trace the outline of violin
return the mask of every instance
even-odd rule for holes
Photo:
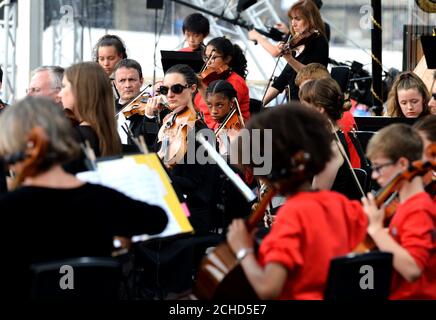
[[[230,67],[227,65],[223,65],[217,68],[211,67],[206,67],[206,68],[199,76],[200,80],[206,85],[208,85],[213,81],[225,78],[229,75],[230,71]]]
[[[15,156],[15,162],[22,161],[21,169],[18,173],[14,181],[13,185],[13,189],[17,188],[27,177],[31,177],[35,176],[41,172],[42,168],[49,146],[49,139],[44,129],[40,127],[35,127],[28,133],[27,140],[26,150],[18,153],[21,155]]]
[[[237,135],[240,130],[245,127],[245,125],[240,108],[238,102],[236,98],[234,98],[235,103],[235,107],[232,108],[218,128],[214,131],[217,138],[219,145],[219,152],[223,155],[227,154],[228,148],[228,141],[232,141]]]
[[[375,202],[378,208],[385,204],[386,201],[391,198],[393,193],[398,192],[406,181],[410,181],[419,176],[424,176],[433,170],[436,170],[436,161],[426,161],[418,160],[411,163],[409,167],[396,175],[389,181],[387,185],[379,190],[375,196]],[[371,237],[367,234],[363,242],[358,245],[353,251],[357,253],[363,253],[375,248],[376,246]],[[390,218],[394,213],[399,202],[394,201],[392,207],[385,212],[385,219]],[[427,152],[433,156],[436,156],[436,142],[428,146]],[[390,208],[389,204],[386,208]]]
[[[161,148],[158,152],[158,156],[162,159],[165,165],[170,169],[173,167],[183,159],[187,151],[188,145],[188,134],[195,126],[197,119],[197,115],[193,109],[189,107],[185,107],[181,112],[173,112],[169,114],[164,118],[162,126],[158,134],[158,140],[161,144]]]
[[[151,95],[145,91],[152,85],[149,85],[144,89],[130,102],[118,113],[115,115],[118,116],[122,112],[127,120],[130,117],[135,114],[144,115],[147,102]]]
[[[292,37],[290,37],[286,43],[284,45],[282,49],[282,55],[287,54],[297,47],[304,45],[308,43],[320,35],[320,32],[316,29],[312,29],[310,30],[306,30],[300,33],[296,34]]]

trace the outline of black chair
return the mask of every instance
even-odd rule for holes
[[[358,180],[365,194],[369,192],[370,190],[370,178],[365,170],[358,168],[353,168],[354,173],[355,173]]]
[[[329,300],[385,300],[389,298],[391,282],[393,255],[390,253],[377,251],[363,254],[352,254],[345,256],[332,259],[330,265],[326,288],[324,294],[324,299]]]
[[[68,259],[34,264],[30,266],[31,276],[31,300],[62,300],[85,301],[111,301],[118,300],[120,288],[121,274],[121,266],[118,260],[108,257],[80,257]],[[73,288],[69,289],[61,289],[62,277],[72,274],[72,280]],[[60,273],[62,266],[70,266],[72,269]]]
[[[250,114],[252,115],[257,113],[261,111],[263,107],[261,101],[253,98],[250,98],[249,106]]]
[[[350,75],[350,68],[347,66],[335,66],[337,67],[332,67],[331,72],[331,77],[338,83],[340,87],[342,92],[348,92],[348,87]]]

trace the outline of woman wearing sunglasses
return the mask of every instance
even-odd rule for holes
[[[247,61],[241,49],[238,45],[232,43],[227,39],[223,37],[218,37],[211,40],[206,46],[204,59],[206,64],[206,68],[205,72],[207,76],[203,78],[200,84],[199,93],[195,96],[194,103],[198,110],[203,113],[205,122],[209,128],[214,128],[218,123],[211,117],[204,95],[205,86],[214,80],[226,80],[233,86],[237,93],[237,97],[244,120],[248,120],[250,116],[249,105],[250,101],[249,96],[249,90],[246,84],[245,80],[247,73]],[[215,71],[208,73],[210,69]]]
[[[159,90],[160,94],[166,96],[167,106],[171,111],[163,120],[159,131],[155,149],[167,169],[174,187],[182,195],[188,206],[190,213],[190,221],[197,235],[206,233],[214,227],[211,220],[213,207],[212,201],[215,193],[217,170],[216,165],[206,164],[199,164],[196,157],[198,145],[195,141],[195,133],[202,129],[209,130],[202,120],[198,119],[197,114],[193,106],[192,99],[198,88],[198,79],[194,71],[187,65],[178,64],[168,69]],[[145,113],[146,117],[156,119],[156,112],[162,108],[162,97],[156,96],[148,99]],[[214,136],[211,131],[209,136]]]

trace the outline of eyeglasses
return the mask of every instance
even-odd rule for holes
[[[26,90],[26,94],[35,94],[40,93],[43,89],[39,87],[30,87],[32,88],[27,88]],[[49,88],[52,90],[59,90],[62,88],[58,87],[53,87],[55,88]]]
[[[212,62],[216,60],[217,58],[221,58],[224,56],[218,55],[213,55],[213,57],[211,56],[203,56],[203,61],[205,62],[209,61]]]
[[[160,86],[159,89],[160,94],[165,95],[167,95],[170,89],[175,94],[179,94],[183,92],[184,90],[185,89],[191,87],[187,84],[185,85],[179,84],[175,84],[170,87],[166,86]]]
[[[386,167],[387,166],[395,164],[392,162],[388,162],[383,164],[372,166],[371,167],[372,171],[378,174],[380,174],[382,168]]]
[[[436,99],[436,93],[432,93],[432,97],[435,101]]]

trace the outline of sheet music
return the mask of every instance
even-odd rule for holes
[[[77,174],[77,178],[83,181],[100,184],[118,191],[136,200],[145,202],[149,204],[160,206],[167,213],[168,219],[168,225],[162,233],[155,235],[141,235],[133,237],[131,241],[143,241],[151,238],[171,236],[181,233],[181,228],[167,205],[164,198],[166,194],[166,190],[157,172],[150,169],[144,164],[137,164],[133,158],[125,157],[125,158],[101,162],[99,162],[97,171],[90,171]]]

